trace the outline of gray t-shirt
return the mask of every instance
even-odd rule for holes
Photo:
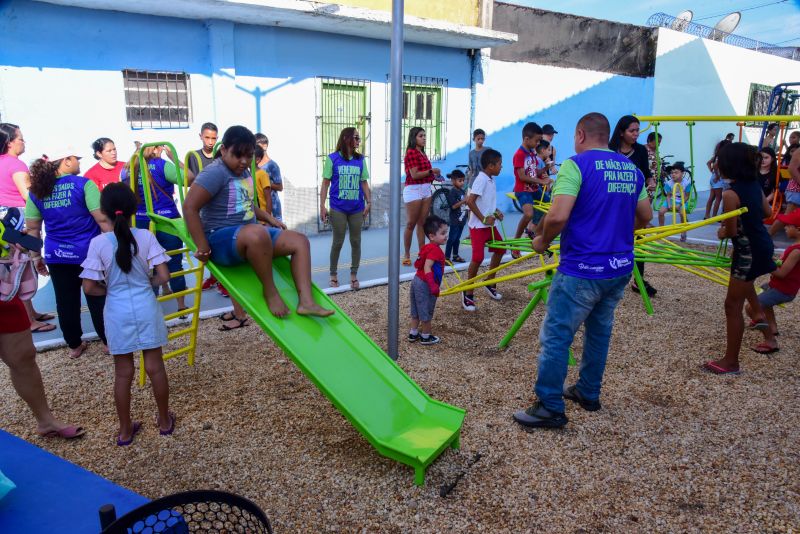
[[[200,216],[203,227],[205,233],[224,227],[241,225],[255,222],[254,184],[250,173],[247,169],[242,176],[235,176],[220,158],[203,169],[194,181],[193,186],[200,186],[209,192],[213,198],[200,211]]]

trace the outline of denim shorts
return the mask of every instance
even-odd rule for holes
[[[764,289],[766,290],[758,295],[758,300],[762,307],[772,307],[793,301],[795,297],[784,293],[765,284]]]
[[[515,192],[515,195],[520,206],[527,204],[533,205],[534,200],[533,196],[533,192],[525,191],[520,192]]]
[[[800,206],[800,192],[794,191],[786,191],[785,196],[787,202],[790,203]]]
[[[209,243],[211,250],[210,260],[213,262],[223,266],[234,266],[245,262],[246,260],[239,255],[236,245],[236,240],[239,232],[245,225],[238,225],[236,226],[222,227],[207,233],[206,237]],[[261,226],[268,232],[273,244],[281,233],[281,229],[269,226]]]

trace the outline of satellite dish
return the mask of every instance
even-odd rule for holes
[[[709,37],[710,39],[722,42],[730,34],[736,29],[741,19],[741,12],[734,12],[724,17],[716,24]]]
[[[693,12],[690,10],[685,10],[677,15],[675,19],[671,25],[671,29],[678,31],[685,31],[688,25],[691,21],[693,17]]]

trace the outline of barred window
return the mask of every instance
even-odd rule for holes
[[[166,129],[175,128],[188,128],[191,121],[191,109],[190,78],[188,74],[181,72],[162,72],[133,70],[125,69],[123,73],[127,120],[133,129],[146,128]]]
[[[447,90],[448,80],[443,78],[435,78],[415,76],[403,76],[403,97],[402,146],[405,147],[410,129],[417,126],[425,129],[427,134],[426,153],[431,161],[443,160],[446,156],[446,140]],[[390,150],[390,119],[387,114],[386,129],[386,161],[389,162]],[[390,88],[387,82],[387,109],[390,109]]]

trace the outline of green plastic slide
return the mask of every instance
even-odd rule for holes
[[[329,318],[305,317],[293,313],[285,319],[275,318],[269,311],[263,298],[262,285],[248,264],[232,267],[222,267],[209,262],[208,269],[285,353],[351,423],[381,454],[415,468],[415,484],[423,485],[426,468],[449,446],[457,448],[465,411],[461,409],[430,398],[417,384],[318,287],[312,285],[316,302],[337,312]],[[297,297],[288,259],[280,257],[273,262],[274,283],[290,310],[296,309]],[[186,230],[182,219],[167,219],[151,214],[157,229],[179,236],[192,249],[196,248]]]

